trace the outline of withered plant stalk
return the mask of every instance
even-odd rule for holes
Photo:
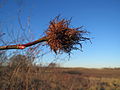
[[[88,33],[87,31],[83,30],[82,31],[82,27],[75,28],[71,28],[70,26],[71,20],[64,19],[60,19],[60,17],[58,16],[56,17],[51,21],[50,22],[50,26],[49,24],[48,28],[45,33],[45,36],[35,41],[24,44],[12,45],[4,46],[0,46],[0,50],[15,49],[25,49],[27,47],[37,44],[37,43],[46,42],[46,44],[50,46],[51,50],[52,50],[56,53],[64,52],[69,53],[73,50],[76,50],[82,48],[82,43],[80,42],[84,41],[89,40],[91,39],[83,36],[83,35]],[[80,45],[80,48],[77,47],[77,45]]]

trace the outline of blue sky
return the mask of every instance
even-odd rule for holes
[[[83,48],[83,52],[77,51],[73,52],[72,56],[70,61],[64,63],[64,66],[71,67],[92,67],[92,68],[96,67],[100,68],[101,67],[120,67],[120,0],[0,0],[0,22],[3,22],[9,25],[11,24],[16,25],[18,24],[17,19],[17,14],[19,9],[21,9],[21,20],[23,24],[27,21],[27,17],[30,16],[31,22],[30,20],[30,25],[33,33],[36,37],[36,39],[46,30],[48,25],[49,25],[49,21],[59,14],[68,19],[72,17],[72,22],[71,24],[76,27],[79,26],[84,25],[86,30],[87,30],[92,33],[89,35],[92,39],[92,45],[88,42],[84,44]]]

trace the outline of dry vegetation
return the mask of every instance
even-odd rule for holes
[[[46,46],[47,44],[53,52],[54,51],[57,55],[57,53],[62,53],[64,52],[70,54],[72,50],[80,50],[82,47],[82,42],[89,40],[91,39],[87,37],[85,37],[85,34],[88,34],[88,32],[84,30],[83,30],[82,26],[80,27],[75,28],[71,27],[71,20],[68,20],[63,18],[63,19],[58,16],[56,17],[51,21],[50,22],[50,26],[49,24],[48,28],[45,33],[45,34],[46,35],[41,38],[32,42],[29,42],[25,44],[21,44],[0,46],[0,50],[15,49],[25,49],[27,47],[32,46],[39,43],[44,42],[46,42]],[[79,45],[80,45],[80,47],[76,47]]]
[[[45,33],[45,36],[39,39],[32,42],[29,42],[32,40],[27,40],[30,41],[24,44],[22,43],[26,42],[22,40],[26,40],[26,35],[24,31],[25,39],[23,36],[18,38],[14,43],[16,42],[16,46],[9,42],[9,45],[5,46],[7,45],[2,41],[4,41],[1,37],[4,35],[0,32],[1,43],[0,44],[0,50],[15,49],[24,49],[24,51],[16,51],[12,52],[2,51],[0,53],[0,90],[120,90],[120,69],[95,69],[75,68],[65,68],[55,67],[57,65],[53,64],[49,65],[45,67],[46,66],[41,66],[33,65],[33,63],[36,59],[37,58],[44,55],[42,48],[39,46],[44,46],[44,43],[40,45],[40,42],[45,42],[45,45],[49,46],[51,50],[55,52],[57,54],[66,53],[70,54],[72,50],[77,50],[82,48],[82,42],[83,42],[91,39],[84,36],[86,34],[88,34],[88,32],[84,30],[82,30],[82,27],[74,28],[70,27],[70,20],[62,19],[59,18],[59,16],[57,17],[51,21],[49,26]],[[25,50],[26,46],[27,48],[28,46],[29,48]],[[35,46],[33,46],[35,44],[39,44]],[[19,40],[21,40],[21,44]],[[80,47],[76,46],[80,45]],[[55,65],[55,66],[51,66],[51,65]],[[32,46],[33,47],[29,47],[30,46]]]
[[[51,22],[50,20],[50,24],[46,32],[45,31],[46,35],[46,36],[44,37],[48,39],[47,43],[50,47],[52,51],[53,50],[55,53],[64,52],[71,54],[69,53],[73,50],[77,50],[82,48],[82,43],[80,42],[84,41],[89,40],[91,39],[86,37],[83,35],[88,33],[88,32],[84,30],[83,30],[82,26],[80,27],[75,28],[71,28],[70,24],[71,22],[71,20],[63,19],[62,19],[59,16],[55,17]],[[76,45],[80,45],[81,48],[76,47]]]
[[[0,90],[120,90],[120,69],[94,69],[76,68],[57,68],[41,67],[29,65],[25,65],[17,64],[17,66],[16,67],[10,66],[1,66],[0,69]]]
[[[39,38],[38,40],[32,41],[27,38],[26,31],[28,35],[29,29],[25,31],[22,26],[20,19],[18,20],[19,22],[21,31],[18,31],[18,36],[17,36],[17,40],[14,36],[10,41],[10,43],[8,39],[7,45],[2,37],[4,36],[2,29],[0,32],[0,51],[1,49],[0,56],[0,90],[65,90],[82,88],[82,87],[86,88],[89,86],[85,86],[84,83],[87,83],[88,80],[80,75],[80,78],[78,74],[79,73],[74,74],[74,75],[69,72],[64,71],[64,69],[56,68],[51,67],[51,65],[47,67],[39,67],[32,64],[35,62],[36,58],[38,59],[44,55],[44,51],[42,46],[46,46],[45,45],[49,46],[51,50],[55,52],[57,54],[68,53],[66,54],[70,55],[71,51],[80,49],[81,51],[82,46],[82,42],[86,41],[91,39],[85,36],[85,35],[89,33],[81,28],[83,27],[76,27],[78,28],[71,27],[70,22],[71,24],[71,20],[63,19],[58,16],[51,20],[48,27],[43,37]],[[4,50],[8,50],[9,49],[24,49],[23,51],[19,51],[15,50],[10,52]],[[9,36],[17,35],[13,32],[11,32]],[[76,84],[76,80],[78,80],[77,82]],[[77,46],[80,45],[80,47]],[[43,42],[45,43],[40,43]],[[30,48],[25,48],[28,47]]]

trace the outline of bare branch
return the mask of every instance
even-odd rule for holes
[[[24,44],[12,45],[4,46],[0,46],[0,50],[15,49],[25,49],[25,48],[36,44],[42,42],[47,41],[47,38],[43,37],[44,38],[41,38],[35,41]]]

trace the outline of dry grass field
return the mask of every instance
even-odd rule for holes
[[[113,69],[109,68],[101,69],[96,69],[78,68],[53,68],[32,66],[22,65],[24,66],[18,65],[15,67],[11,66],[1,66],[0,69],[0,90],[120,90],[120,70],[119,68]]]

